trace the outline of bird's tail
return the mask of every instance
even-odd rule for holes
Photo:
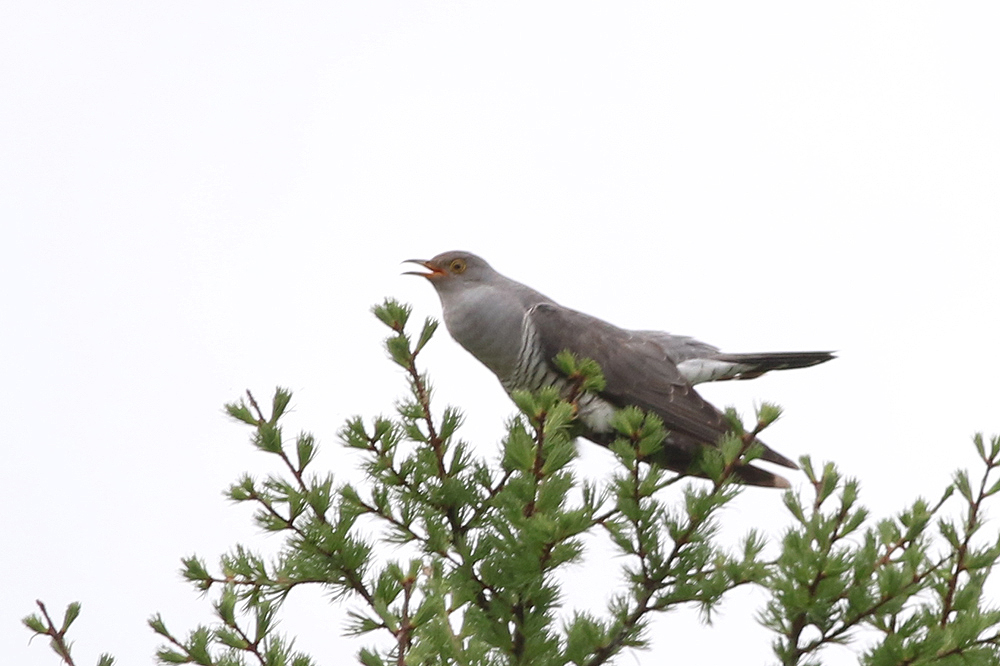
[[[833,352],[823,351],[816,352],[791,352],[739,353],[735,354],[721,353],[714,356],[713,360],[734,364],[732,375],[718,377],[717,380],[726,379],[751,379],[773,370],[804,368],[820,364],[835,358]]]

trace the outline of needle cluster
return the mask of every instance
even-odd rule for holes
[[[251,445],[274,458],[275,472],[260,480],[244,474],[227,490],[230,501],[253,506],[256,526],[283,539],[279,555],[269,559],[240,544],[211,567],[197,555],[183,558],[182,574],[199,592],[211,595],[216,621],[176,635],[158,614],[148,624],[165,641],[155,657],[162,664],[309,666],[317,663],[276,627],[284,601],[301,586],[320,587],[331,600],[344,600],[346,633],[364,638],[356,661],[366,665],[596,665],[612,663],[626,650],[647,648],[654,640],[648,629],[651,619],[677,607],[697,607],[707,623],[728,592],[741,585],[762,586],[769,597],[757,620],[774,633],[774,655],[782,665],[820,664],[821,653],[831,645],[855,645],[864,664],[1000,664],[1000,613],[985,600],[984,587],[1000,555],[1000,539],[984,530],[984,507],[1000,490],[1000,439],[974,438],[984,469],[976,482],[961,471],[934,504],[920,499],[895,517],[873,521],[859,501],[858,482],[843,479],[831,463],[817,469],[807,457],[801,460],[809,485],[783,495],[791,525],[776,544],[751,529],[735,549],[724,548],[717,537],[725,506],[737,500],[744,487],[732,482],[736,468],[756,456],[754,438],[779,416],[778,408],[764,404],[750,430],[733,417],[733,431],[698,462],[710,479],[688,479],[650,464],[665,437],[661,421],[632,407],[619,412],[615,418],[617,468],[602,482],[581,481],[574,468],[577,400],[604,385],[595,363],[561,353],[556,362],[575,388],[568,396],[553,389],[513,395],[518,408],[495,455],[485,457],[458,436],[463,415],[455,408],[435,409],[431,384],[417,360],[438,326],[428,318],[414,337],[409,328],[411,308],[389,300],[372,311],[391,330],[384,346],[409,386],[392,417],[350,418],[338,434],[342,445],[361,454],[364,482],[347,484],[315,466],[316,440],[307,433],[286,437],[281,424],[292,394],[278,388],[266,413],[251,394],[225,408],[232,418],[252,428]],[[560,574],[587,558],[586,537],[604,538],[619,552],[609,572],[620,584],[602,612],[568,609]],[[65,633],[80,610],[74,603],[58,628],[40,603],[42,613],[23,620],[32,633],[46,636],[64,663],[74,664]],[[684,485],[677,501],[660,491],[681,481]],[[949,517],[946,507],[958,502],[961,518]]]

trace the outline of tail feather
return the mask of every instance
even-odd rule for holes
[[[795,369],[809,367],[823,363],[835,358],[834,353],[826,351],[818,352],[785,352],[721,354],[715,355],[713,360],[732,363],[738,366],[734,375],[718,379],[751,379],[773,370]]]

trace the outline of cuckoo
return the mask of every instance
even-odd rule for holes
[[[692,386],[701,382],[754,378],[772,370],[809,367],[835,358],[831,352],[791,352],[731,354],[692,338],[658,331],[626,330],[589,315],[562,306],[542,294],[495,271],[485,260],[469,252],[451,251],[427,260],[407,260],[422,266],[427,272],[407,272],[427,278],[441,299],[445,324],[452,337],[497,376],[506,391],[534,390],[553,385],[569,392],[572,383],[554,366],[553,358],[563,350],[598,362],[606,382],[603,390],[577,398],[578,416],[585,438],[607,447],[617,436],[610,422],[615,410],[634,405],[661,418],[667,431],[661,450],[649,460],[675,472],[700,474],[695,465],[701,447],[714,447],[730,428],[726,417],[698,394]],[[754,465],[742,465],[734,471],[737,479],[749,485],[788,488],[787,479]],[[763,450],[759,459],[797,470],[797,464],[758,441]]]

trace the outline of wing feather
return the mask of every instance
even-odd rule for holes
[[[566,348],[578,356],[592,359],[600,365],[606,381],[601,397],[619,407],[633,405],[659,415],[668,429],[685,433],[712,445],[729,429],[726,420],[718,410],[700,396],[684,379],[677,367],[660,346],[633,332],[624,330],[591,316],[553,304],[538,304],[530,312],[546,359],[550,359]]]
[[[729,429],[728,421],[722,413],[701,397],[687,381],[662,345],[642,332],[628,331],[586,314],[551,303],[544,303],[533,306],[528,314],[537,333],[544,357],[549,363],[561,351],[568,350],[580,357],[592,359],[600,365],[607,384],[599,396],[616,407],[635,406],[660,417],[671,434],[666,443],[678,450],[666,455],[677,454],[676,464],[667,465],[675,470],[691,458],[698,445],[716,446],[718,441]],[[762,459],[796,469],[795,463],[760,442],[764,449]]]

